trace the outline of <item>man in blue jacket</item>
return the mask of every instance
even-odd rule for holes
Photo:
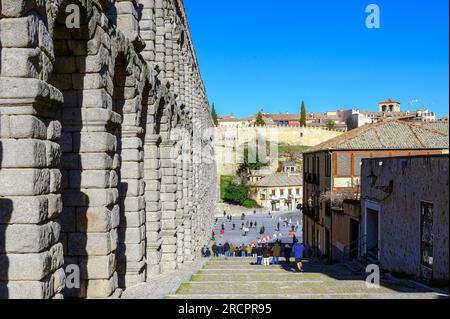
[[[303,244],[301,243],[297,240],[296,239],[292,248],[291,254],[295,259],[296,264],[299,272],[303,272],[303,266],[302,262],[303,258],[304,248]]]

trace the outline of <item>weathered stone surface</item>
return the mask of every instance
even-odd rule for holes
[[[28,224],[22,225],[18,224],[12,225],[0,225],[0,233],[4,234],[0,240],[0,253],[38,253],[45,250],[49,247],[57,242],[59,238],[60,226],[57,222],[50,222],[43,225],[36,225]]]
[[[197,256],[200,247],[208,242],[215,200],[215,168],[214,163],[193,165],[194,160],[201,157],[202,147],[201,132],[213,126],[205,90],[202,82],[183,7],[173,0],[143,1],[100,1],[101,7],[92,0],[80,1],[89,18],[76,30],[66,29],[60,0],[49,3],[42,0],[3,0],[0,9],[0,255],[0,297],[4,296],[7,287],[9,298],[44,298],[79,297],[103,298],[120,295],[121,289],[140,283],[160,273],[173,270],[186,260],[183,255]],[[82,284],[81,289],[64,289],[63,263],[80,265]],[[184,149],[172,132],[182,128],[188,138],[195,146]],[[195,222],[184,227],[184,218],[195,218]],[[174,161],[185,153],[184,166]],[[102,11],[115,4],[115,13]]]
[[[48,250],[38,254],[0,254],[0,281],[10,280],[11,281],[26,281],[41,280],[50,273],[63,266],[64,261],[63,256],[63,247],[60,243],[53,246]]]

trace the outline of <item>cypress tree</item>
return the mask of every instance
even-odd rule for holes
[[[212,107],[211,114],[213,122],[215,126],[218,126],[219,122],[218,124],[218,116],[216,112],[214,103],[213,102]]]
[[[300,124],[301,127],[306,127],[306,110],[304,101],[302,101],[301,107]]]

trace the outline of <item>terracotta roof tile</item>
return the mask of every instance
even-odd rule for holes
[[[316,146],[309,150],[307,153],[318,152],[316,151],[331,149],[422,149],[426,148],[441,149],[449,149],[449,126],[448,122],[412,122],[397,120],[386,120],[373,124],[368,124],[354,130],[352,130]]]

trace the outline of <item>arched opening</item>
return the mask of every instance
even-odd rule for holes
[[[117,171],[119,192],[120,222],[118,230],[118,241],[117,259],[118,281],[119,287],[124,289],[145,281],[147,265],[145,255],[146,250],[145,211],[144,152],[144,140],[146,133],[149,94],[151,87],[147,84],[139,91],[140,85],[131,70],[127,69],[127,60],[124,54],[120,53],[115,60],[114,79],[113,110],[121,116],[121,124],[117,126],[114,133],[118,141],[118,148],[119,166]]]
[[[116,127],[120,122],[113,108],[110,78],[109,59],[104,58],[109,55],[109,50],[100,39],[104,38],[104,30],[98,27],[98,21],[90,21],[98,15],[89,16],[81,1],[65,1],[59,7],[53,34],[55,53],[54,71],[49,81],[64,94],[64,104],[59,111],[59,118],[62,125],[62,136],[60,141],[62,156],[61,160],[63,211],[60,218],[64,251],[65,266],[72,265],[78,266],[81,280],[80,285],[66,286],[64,293],[65,297],[84,298],[103,298],[111,296],[117,290],[116,256],[117,242],[117,229],[119,222],[118,189],[118,177],[116,172],[118,165]],[[69,29],[66,25],[67,14],[66,9],[69,4],[76,4],[81,13],[80,28]]]
[[[59,8],[53,31],[53,43],[55,55],[55,62],[49,80],[50,84],[60,90],[64,98],[64,102],[58,113],[57,117],[61,124],[61,137],[59,142],[61,149],[61,157],[60,166],[62,177],[62,188],[63,210],[60,217],[61,229],[61,237],[64,247],[64,253],[65,267],[72,265],[78,266],[80,271],[81,286],[67,286],[63,294],[67,297],[86,297],[87,265],[87,253],[86,248],[87,238],[82,219],[86,215],[89,204],[89,197],[83,190],[82,179],[81,136],[85,130],[83,121],[84,97],[83,93],[86,73],[86,60],[88,53],[88,46],[89,34],[87,13],[79,1],[65,1]],[[68,16],[67,5],[77,5],[80,10],[80,29],[69,29],[66,25],[66,20]]]

